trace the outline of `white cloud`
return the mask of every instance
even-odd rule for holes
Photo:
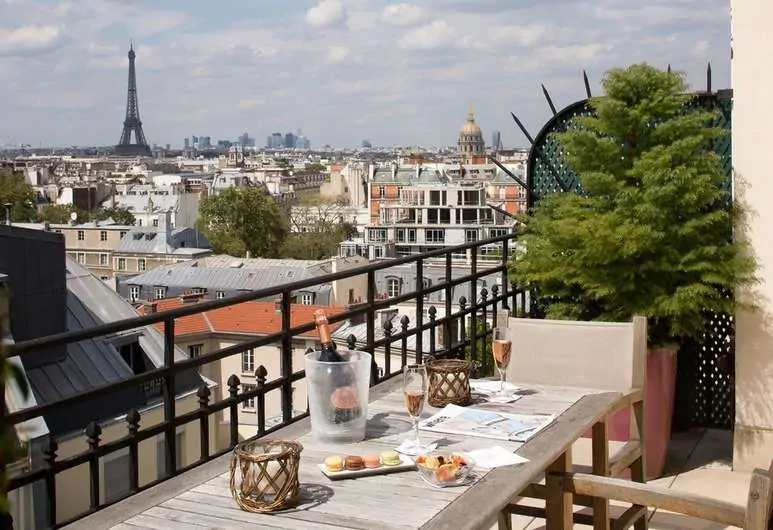
[[[309,9],[306,14],[306,20],[308,24],[315,27],[324,28],[333,26],[344,22],[346,18],[346,12],[343,3],[339,0],[323,0],[315,6]]]
[[[390,25],[400,27],[406,27],[413,26],[426,20],[428,12],[420,6],[408,3],[388,4],[382,12],[381,17],[382,21]]]
[[[60,38],[60,30],[55,26],[43,26],[30,25],[11,29],[0,29],[0,52],[29,51],[46,49],[55,43]]]
[[[400,39],[399,44],[400,48],[406,51],[424,51],[436,49],[451,45],[458,38],[454,33],[454,29],[445,20],[438,20],[426,25],[410,30]]]

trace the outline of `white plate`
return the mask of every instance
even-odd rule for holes
[[[408,457],[400,454],[400,464],[394,465],[382,465],[377,468],[364,468],[360,470],[329,471],[324,464],[318,464],[318,469],[331,480],[352,479],[362,477],[388,474],[417,469],[414,461]]]

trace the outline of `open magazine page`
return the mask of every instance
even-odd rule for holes
[[[547,426],[556,418],[552,415],[507,413],[452,405],[447,405],[441,411],[429,418],[420,422],[420,428],[427,431],[443,433],[469,435],[509,441],[525,442],[537,432]]]

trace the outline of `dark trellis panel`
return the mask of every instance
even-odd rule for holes
[[[675,429],[694,427],[705,427],[731,429],[734,423],[735,412],[734,379],[734,323],[731,315],[711,314],[708,318],[707,329],[704,337],[699,341],[692,341],[681,346],[678,358],[678,367],[674,422]],[[592,113],[588,99],[582,99],[557,112],[545,89],[546,98],[554,115],[534,138],[530,137],[517,117],[513,118],[532,144],[527,163],[527,180],[530,207],[541,197],[551,193],[579,191],[579,182],[577,176],[564,160],[562,148],[554,138],[552,133],[563,132],[571,128],[573,118]],[[699,105],[718,112],[715,124],[728,131],[726,136],[714,144],[714,151],[721,157],[726,176],[723,188],[732,193],[732,163],[731,142],[732,90],[711,91],[711,74],[709,66],[707,73],[707,91],[696,94],[690,105]],[[586,92],[591,96],[586,76],[585,82]]]

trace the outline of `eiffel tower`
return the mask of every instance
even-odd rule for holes
[[[130,49],[128,53],[129,63],[128,86],[126,113],[123,125],[123,129],[119,144],[115,146],[115,154],[121,156],[151,156],[151,152],[144,135],[140,118],[138,102],[135,66],[135,59],[136,55],[133,49],[133,44],[130,44]],[[134,134],[135,143],[132,143],[132,131]]]

